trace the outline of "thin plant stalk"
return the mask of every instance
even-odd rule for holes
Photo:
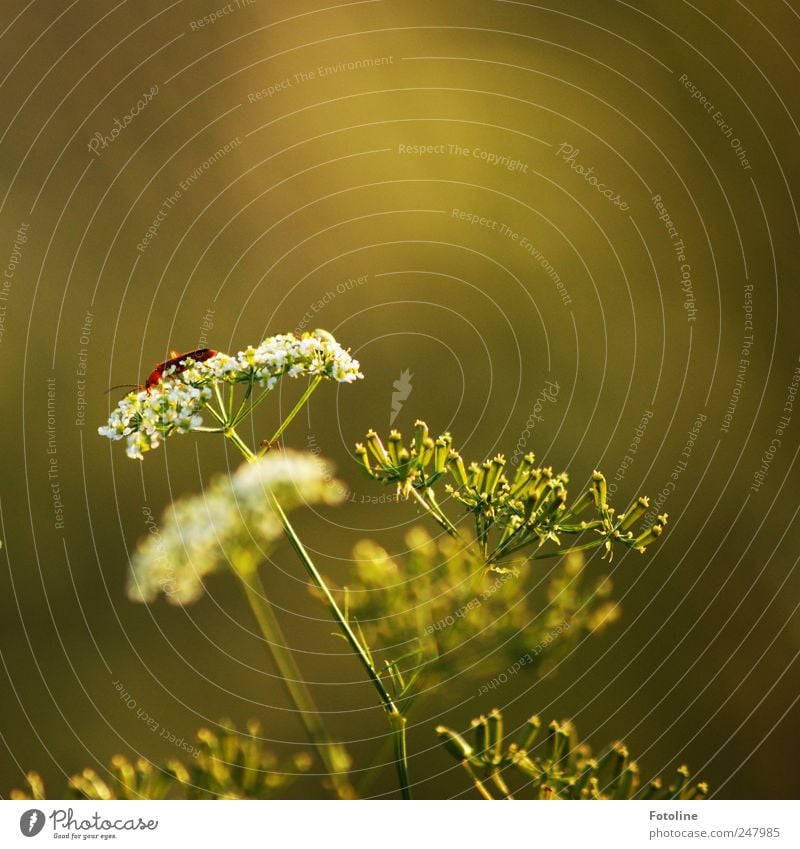
[[[255,563],[241,561],[234,566],[249,604],[280,674],[282,682],[297,710],[299,717],[323,764],[329,774],[329,779],[338,797],[344,799],[356,798],[356,793],[346,773],[350,760],[344,747],[330,738],[319,716],[319,712],[307,687],[287,643],[279,622],[268,600]]]
[[[464,541],[456,528],[444,513],[434,499],[432,490],[428,489],[426,493],[428,501],[415,489],[411,488],[411,493],[424,510],[453,538]]]
[[[331,782],[339,798],[356,798],[355,790],[343,769],[349,762],[349,757],[344,747],[331,739],[319,717],[319,711],[289,648],[278,620],[267,598],[255,564],[240,566],[236,571],[248,602],[251,608],[287,691],[297,710],[300,719],[322,762],[329,773]],[[255,462],[257,458],[229,423],[222,431],[249,462]]]
[[[343,634],[367,673],[382,702],[390,723],[394,740],[395,765],[403,799],[412,799],[407,759],[406,734],[407,721],[382,681],[371,660],[368,652],[354,632],[322,577],[293,528],[277,499],[270,493],[272,505],[283,525],[286,536],[305,568],[310,578],[323,595]]]
[[[396,769],[403,799],[412,799],[407,755],[406,734],[407,720],[387,689],[373,664],[368,651],[359,640],[299,538],[277,499],[270,493],[270,502],[283,527],[286,536],[315,586],[319,589],[325,599],[345,638],[361,663],[378,694],[389,719],[393,738]],[[237,433],[234,422],[224,422],[224,434],[237,448],[248,462],[255,462],[259,456],[250,449]],[[269,442],[273,442],[280,436],[308,399],[322,378],[315,378]],[[299,673],[294,680],[299,680]]]
[[[260,453],[266,453],[270,446],[276,442],[287,428],[292,421],[308,401],[314,391],[320,383],[322,378],[318,376],[312,380],[307,388],[293,409],[282,422],[265,447]]]

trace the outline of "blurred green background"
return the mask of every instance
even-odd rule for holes
[[[146,530],[145,517],[238,460],[211,438],[176,438],[140,465],[97,435],[119,383],[140,382],[170,348],[236,350],[271,333],[325,326],[361,360],[366,379],[355,386],[322,387],[286,442],[331,456],[352,492],[346,507],[300,518],[299,528],[330,576],[345,583],[353,541],[368,534],[395,549],[416,517],[414,506],[369,503],[384,490],[359,477],[349,451],[368,427],[389,427],[394,383],[408,370],[411,388],[394,424],[407,430],[422,415],[436,432],[450,428],[469,457],[512,452],[520,439],[546,463],[568,470],[577,489],[597,467],[606,471],[620,504],[641,493],[660,494],[672,521],[666,539],[645,557],[625,556],[611,565],[624,617],[539,683],[523,677],[484,698],[452,681],[412,719],[411,768],[420,796],[451,796],[467,788],[433,733],[438,721],[456,727],[496,705],[516,724],[532,713],[573,718],[584,737],[598,745],[624,737],[647,777],[685,762],[722,797],[794,797],[800,787],[793,765],[800,753],[797,491],[800,407],[784,410],[798,361],[798,56],[800,17],[797,3],[523,2],[396,0],[332,3],[250,1],[33,4],[9,0],[0,14],[3,77],[0,335],[3,404],[0,783],[3,794],[33,767],[60,793],[65,775],[122,751],[157,760],[180,755],[120,700],[116,680],[161,727],[184,737],[224,716],[262,718],[279,752],[306,746],[233,582],[212,578],[209,597],[187,609],[133,605],[123,595],[129,551]],[[305,585],[288,549],[279,549],[264,576],[331,727],[365,766],[386,726],[370,690]],[[548,380],[560,388],[530,427],[529,418]],[[278,407],[258,414],[254,436],[263,437]],[[372,792],[393,793],[392,770],[385,770]],[[297,795],[322,793],[310,778],[297,785]],[[647,421],[635,453],[629,449],[643,418]],[[279,398],[284,410],[301,386]]]

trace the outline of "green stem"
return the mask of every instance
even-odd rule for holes
[[[273,389],[267,386],[249,405],[245,410],[245,403],[244,401],[233,423],[235,425],[239,424],[244,419],[255,409],[272,390]]]
[[[277,441],[292,421],[308,401],[310,397],[322,380],[322,376],[317,376],[311,382],[288,416],[283,420],[281,424],[267,444],[266,448],[261,450],[261,454],[266,453],[270,446]]]
[[[240,404],[235,415],[230,420],[232,427],[235,427],[239,422],[243,416],[243,412],[246,406],[248,400],[252,392],[254,384],[252,377],[251,377]]]
[[[412,488],[411,493],[423,509],[450,535],[457,539],[462,539],[460,535],[453,525],[449,521],[440,510],[438,511],[422,497],[416,489]]]
[[[278,621],[268,601],[256,569],[252,568],[244,575],[240,574],[245,593],[267,644],[268,648],[307,733],[329,773],[331,782],[340,798],[355,798],[355,791],[343,770],[349,762],[349,757],[344,747],[330,739],[319,717],[319,712],[295,662],[289,650]],[[250,463],[258,459],[233,428],[229,426],[224,433]]]
[[[225,413],[226,409],[226,404],[219,387],[219,383],[215,381],[213,385],[216,399],[219,406],[219,412],[223,419],[223,423],[227,424],[228,420]]]
[[[367,673],[381,700],[390,722],[395,740],[395,762],[403,798],[408,799],[412,798],[408,771],[405,732],[406,719],[394,701],[374,667],[367,651],[354,632],[322,577],[293,528],[277,499],[270,493],[271,502],[284,528],[284,532],[314,584],[324,597],[343,634]]]
[[[270,502],[282,525],[286,537],[317,588],[322,593],[342,632],[366,671],[382,702],[392,728],[395,750],[395,764],[402,794],[404,799],[411,799],[411,784],[408,773],[408,753],[406,749],[406,720],[381,680],[370,659],[369,654],[353,631],[328,587],[291,524],[278,499],[270,492],[269,496]],[[258,457],[247,446],[234,428],[230,426],[225,430],[225,434],[249,462],[254,463]],[[305,688],[298,673],[293,680]],[[308,700],[313,705],[310,693]],[[274,640],[267,643],[274,646]],[[318,712],[313,708],[315,717]],[[313,391],[313,383],[309,390]],[[306,396],[311,393],[307,389]]]
[[[440,517],[443,522],[448,533],[455,538],[464,541],[457,529],[446,515],[436,499],[435,493],[432,487],[428,487],[425,492],[426,499],[432,508],[435,514]]]
[[[408,769],[408,764],[406,738],[406,731],[407,721],[406,717],[399,713],[390,715],[395,758],[395,765],[401,785],[402,799],[407,800],[412,799]]]
[[[546,559],[546,558],[566,555],[574,552],[578,552],[595,548],[605,544],[610,538],[609,536],[605,536],[600,539],[578,546],[571,547],[567,549],[562,549],[557,551],[544,554],[534,555],[531,559]]]
[[[299,538],[276,497],[270,491],[269,500],[284,529],[285,534],[312,581],[323,595],[343,634],[367,673],[381,700],[390,722],[395,744],[395,762],[403,798],[411,799],[410,781],[408,772],[405,730],[406,720],[383,683],[373,665],[368,652],[357,637]],[[231,440],[249,462],[255,462],[258,458],[241,439],[233,426],[228,426],[225,431],[226,437]],[[314,387],[314,382],[304,395],[308,396]]]
[[[491,777],[495,785],[508,801],[514,798],[502,776],[498,767],[494,767],[491,774]]]
[[[267,597],[255,564],[242,564],[236,570],[248,601],[281,677],[282,682],[296,709],[299,717],[327,772],[338,798],[351,799],[357,797],[347,774],[350,759],[344,747],[330,738],[321,720],[316,706],[285,639],[281,626]]]
[[[205,407],[204,409],[211,413],[214,418],[224,427],[226,424],[224,417],[209,403]]]
[[[271,502],[284,528],[285,533],[289,541],[315,585],[323,595],[346,639],[367,672],[370,679],[377,691],[385,708],[390,715],[399,712],[391,696],[378,675],[370,660],[367,652],[354,632],[299,538],[284,511],[274,495],[270,493]]]
[[[476,788],[482,797],[486,800],[492,800],[494,798],[480,779],[467,759],[462,761],[462,765],[471,778]]]
[[[233,427],[229,427],[224,430],[225,435],[237,448],[248,461],[249,462],[253,462],[258,458],[243,441]]]
[[[605,535],[599,539],[585,544],[542,554],[537,554],[531,555],[528,559],[535,560],[544,559],[566,555],[575,552],[583,551],[598,547],[602,545],[610,539],[610,535]],[[520,550],[534,541],[526,541],[525,543],[507,550],[502,553],[506,555]],[[488,562],[495,562],[493,558]]]

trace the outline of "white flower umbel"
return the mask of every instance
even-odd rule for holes
[[[202,419],[199,413],[212,396],[212,389],[207,386],[190,386],[175,377],[170,376],[151,388],[129,393],[111,413],[108,424],[99,428],[99,433],[113,440],[128,439],[128,457],[141,460],[144,452],[158,447],[162,438],[174,432],[185,433],[202,426]]]
[[[258,405],[283,376],[294,378],[311,377],[311,386],[300,402],[304,403],[319,381],[326,379],[348,384],[363,377],[359,364],[326,330],[300,335],[287,334],[270,337],[256,347],[249,347],[234,356],[219,352],[199,363],[187,356],[180,364],[164,370],[158,383],[129,393],[110,414],[108,423],[98,429],[100,434],[112,440],[128,439],[127,455],[134,459],[143,459],[144,453],[158,447],[163,439],[171,434],[204,430],[202,412],[206,409],[220,427],[209,429],[230,437],[235,426]],[[244,397],[240,404],[232,403],[236,384],[245,384]],[[297,413],[295,409],[282,426],[279,434]],[[253,393],[254,387],[262,387],[261,393]],[[222,400],[227,391],[230,402]]]
[[[327,331],[316,330],[299,336],[292,334],[285,334],[269,337],[256,347],[248,347],[235,356],[219,353],[204,361],[193,365],[182,373],[183,380],[193,385],[203,385],[210,381],[223,381],[229,383],[256,383],[271,389],[284,374],[292,378],[307,377],[327,378],[342,383],[350,383],[362,377],[359,363]]]
[[[274,542],[282,536],[284,529],[280,518],[271,504],[274,496],[285,512],[305,504],[336,504],[342,501],[344,492],[340,484],[332,478],[328,466],[313,455],[287,451],[273,453],[239,468],[233,475],[216,477],[203,494],[181,499],[165,512],[160,528],[140,543],[132,558],[128,588],[129,598],[150,603],[163,593],[172,604],[183,605],[195,601],[202,595],[204,577],[210,573],[233,567],[243,559],[248,563],[257,563],[272,549]]]

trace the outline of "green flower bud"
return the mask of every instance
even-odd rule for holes
[[[591,491],[593,495],[595,506],[602,510],[608,510],[607,495],[607,485],[606,480],[602,473],[594,471],[592,479]]]
[[[454,757],[459,761],[466,760],[471,760],[474,756],[474,750],[464,738],[456,732],[444,726],[437,726],[436,731],[445,749]]]
[[[379,464],[383,468],[387,468],[391,465],[388,454],[379,436],[374,430],[369,430],[366,435],[366,443],[368,447],[372,452]]]
[[[491,470],[491,465],[488,461],[484,461],[477,469],[474,486],[478,494],[482,497],[487,493],[487,482],[489,474]]]
[[[357,461],[367,475],[372,478],[375,478],[376,476],[371,467],[367,450],[363,444],[357,443],[355,446],[355,453]]]
[[[534,478],[530,472],[524,475],[516,474],[513,485],[510,488],[509,497],[513,499],[523,499],[534,485]]]
[[[523,729],[523,735],[520,740],[519,745],[520,749],[527,751],[533,746],[537,738],[541,728],[541,718],[537,715],[533,715],[528,720]]]
[[[644,514],[649,506],[649,499],[646,497],[641,497],[634,501],[620,518],[619,530],[625,531],[631,528]]]
[[[683,792],[688,784],[690,775],[688,767],[685,765],[681,765],[677,771],[677,779],[675,784],[669,788],[668,794],[668,798],[675,800],[680,799]]]
[[[491,756],[491,762],[495,765],[500,764],[503,758],[503,720],[502,715],[499,710],[495,708],[489,714],[487,719],[488,733],[488,750],[487,754]]]
[[[469,484],[469,480],[465,466],[461,455],[456,452],[451,450],[448,455],[447,465],[449,470],[456,482],[457,486],[466,488]]]
[[[506,462],[504,455],[497,455],[489,464],[487,472],[486,487],[486,491],[488,495],[492,495],[495,491]]]
[[[396,430],[392,430],[389,435],[387,448],[391,464],[396,468],[400,465],[399,451],[402,441],[401,434]]]
[[[429,432],[427,424],[421,420],[416,420],[415,425],[414,446],[418,454],[421,454],[423,443],[429,438]]]
[[[547,743],[547,757],[551,762],[556,763],[569,754],[570,742],[570,726],[566,723],[562,725],[555,721],[549,724]]]
[[[450,451],[448,440],[443,435],[436,439],[434,446],[434,473],[439,474],[445,471]]]
[[[648,529],[638,536],[635,540],[633,546],[643,554],[647,546],[657,540],[663,533],[667,517],[665,513],[663,516],[659,516],[657,521]]]
[[[423,442],[421,450],[419,451],[418,464],[420,468],[426,468],[430,463],[434,455],[435,447],[433,440],[428,436]]]
[[[483,760],[490,758],[490,744],[489,727],[487,719],[483,714],[478,718],[472,720],[471,724],[473,731],[475,742],[475,751],[477,756]]]
[[[532,452],[524,455],[517,468],[514,480],[514,485],[529,477],[529,473],[533,469],[535,460],[534,454]]]
[[[624,768],[615,788],[614,797],[618,799],[626,799],[630,798],[631,792],[634,787],[638,785],[639,768],[636,762],[631,762]]]

